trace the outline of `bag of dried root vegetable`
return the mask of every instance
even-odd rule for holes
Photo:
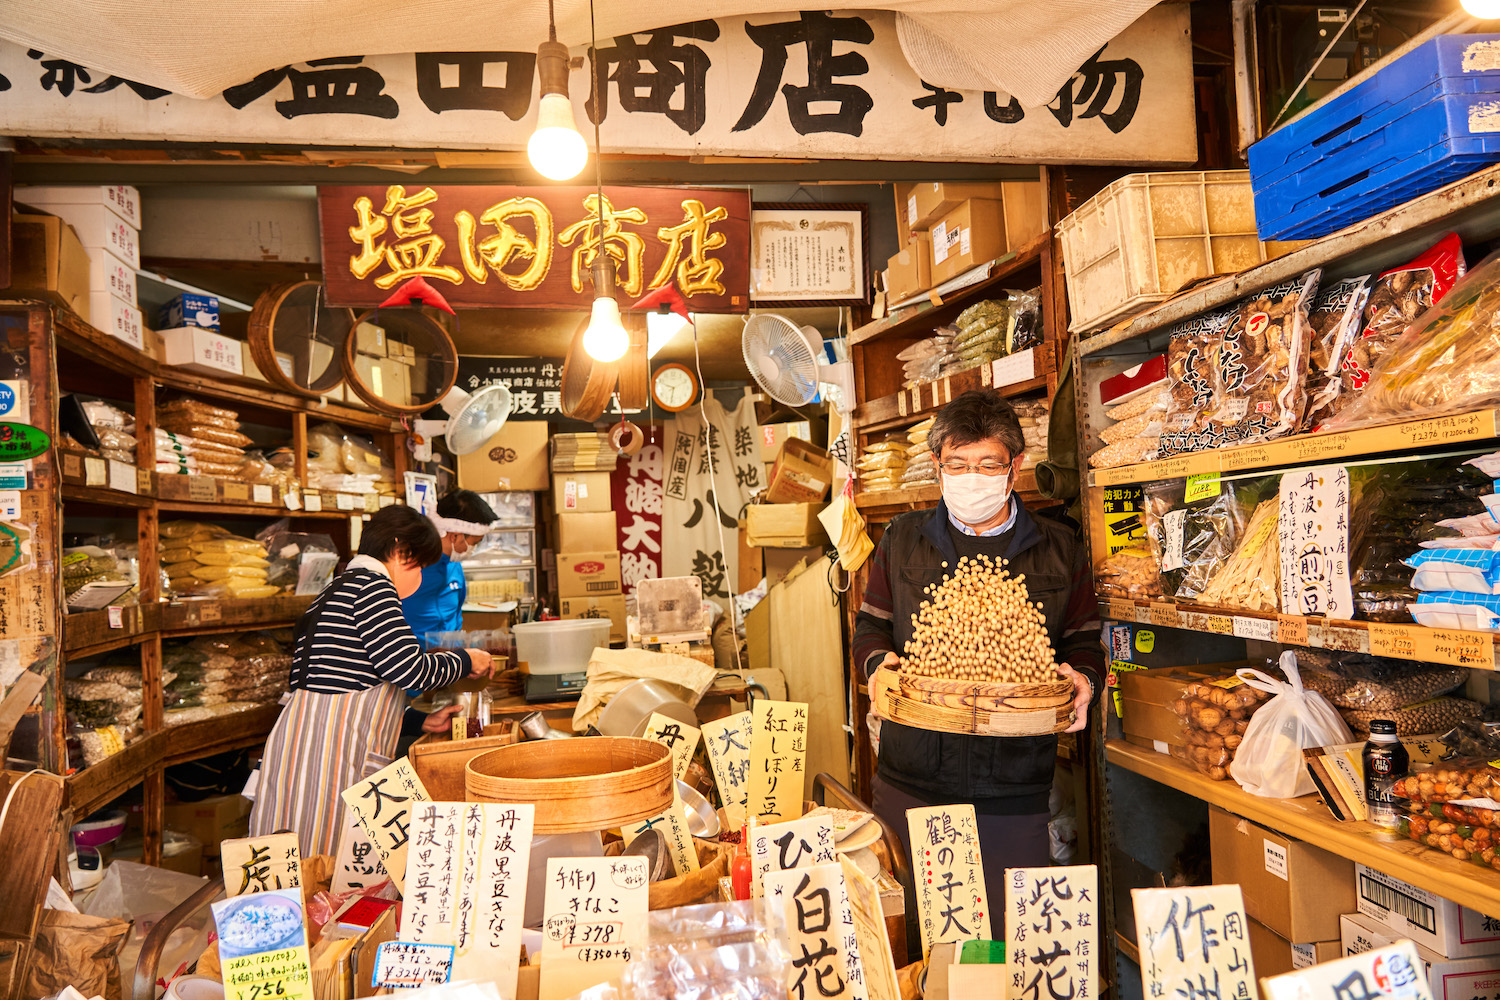
[[[1243,741],[1229,770],[1232,777],[1248,793],[1270,798],[1290,798],[1313,793],[1314,784],[1305,766],[1302,749],[1348,743],[1355,741],[1348,727],[1325,697],[1303,688],[1298,670],[1296,654],[1289,650],[1281,654],[1280,666],[1287,679],[1285,684],[1260,671],[1246,668],[1236,672],[1251,687],[1274,695],[1247,725]]]

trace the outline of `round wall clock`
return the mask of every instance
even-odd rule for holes
[[[679,412],[692,405],[699,398],[700,386],[696,374],[682,364],[670,363],[661,366],[652,374],[651,395],[656,405],[667,412]]]

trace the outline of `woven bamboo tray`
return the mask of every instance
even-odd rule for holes
[[[582,737],[569,740],[535,741],[499,748],[469,760],[466,771],[467,801],[534,804],[536,808],[534,832],[540,835],[607,830],[660,815],[672,805],[674,787],[671,753],[664,745],[640,738]]]
[[[1066,680],[1042,684],[995,684],[939,679],[879,670],[871,682],[872,696],[884,717],[898,723],[927,730],[970,735],[1005,736],[1047,735],[1064,731],[1074,722],[1072,683]]]

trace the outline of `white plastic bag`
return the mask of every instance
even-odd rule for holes
[[[1291,798],[1312,793],[1315,785],[1306,769],[1302,749],[1355,742],[1353,735],[1338,713],[1321,694],[1303,690],[1295,653],[1287,651],[1281,654],[1280,666],[1290,682],[1283,683],[1260,671],[1240,668],[1236,673],[1246,684],[1274,695],[1253,715],[1230,768],[1230,774],[1243,789],[1252,794],[1273,798]]]

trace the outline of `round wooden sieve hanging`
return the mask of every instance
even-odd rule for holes
[[[255,301],[249,318],[248,341],[252,357],[263,378],[278,388],[302,395],[323,396],[336,389],[344,379],[343,357],[345,343],[354,324],[354,310],[325,305],[323,284],[314,279],[276,285],[261,293]]]

